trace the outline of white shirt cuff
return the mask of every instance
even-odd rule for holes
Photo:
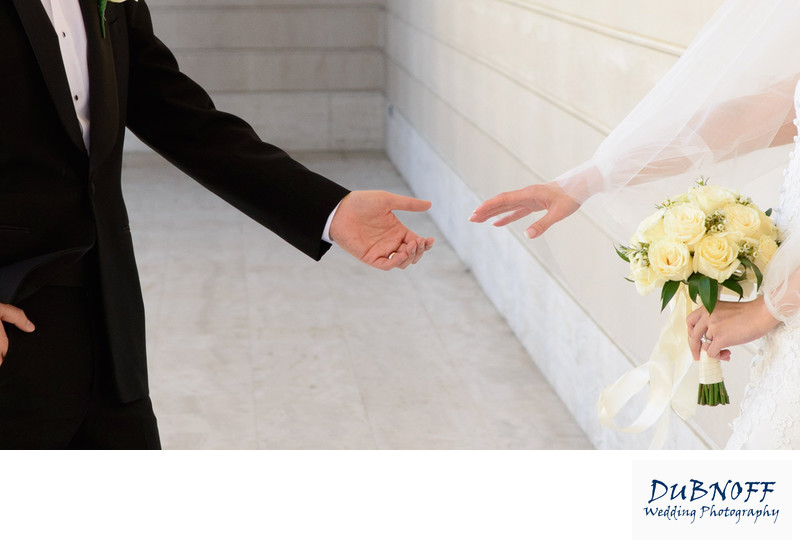
[[[327,220],[322,236],[322,240],[330,244],[334,243],[330,236],[330,228],[334,217],[341,203],[341,201],[333,210],[330,214]]]

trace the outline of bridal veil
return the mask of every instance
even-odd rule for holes
[[[555,179],[565,190],[580,201],[588,200],[583,209],[620,242],[626,242],[641,220],[653,211],[653,206],[668,197],[683,193],[700,175],[709,179],[709,183],[734,188],[748,195],[763,184],[777,184],[781,177],[779,168],[786,165],[789,151],[772,146],[790,141],[797,133],[793,98],[800,71],[800,3],[795,0],[729,0],[723,4],[667,74],[601,144],[592,159]],[[792,284],[793,273],[800,272],[800,233],[783,241],[768,269],[763,289],[772,313],[785,323],[800,324],[800,278]],[[757,204],[767,208],[777,204]]]

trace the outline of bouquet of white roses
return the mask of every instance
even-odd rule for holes
[[[621,258],[630,263],[630,279],[643,296],[660,286],[662,312],[683,285],[693,303],[699,299],[709,313],[713,312],[721,292],[727,289],[741,299],[755,287],[757,292],[763,278],[762,272],[778,248],[777,230],[770,218],[771,210],[764,212],[757,208],[750,199],[726,188],[707,184],[701,177],[687,193],[669,199],[657,206],[657,211],[642,222],[627,246],[618,246],[617,252]],[[719,363],[704,356],[700,364],[700,386],[698,392],[698,404],[711,406],[729,403]]]

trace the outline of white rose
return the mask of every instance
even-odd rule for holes
[[[673,238],[665,237],[651,244],[649,248],[648,257],[652,270],[662,279],[677,281],[686,280],[692,273],[692,265],[691,254],[687,245]]]
[[[633,281],[639,294],[644,296],[650,293],[656,286],[660,280],[658,276],[649,265],[644,264],[642,261],[632,261],[630,267],[630,277]]]
[[[722,209],[725,205],[736,201],[736,196],[729,190],[723,187],[712,185],[692,187],[688,192],[688,197],[690,202],[698,207],[708,215],[713,214],[716,210]]]
[[[737,245],[724,235],[708,235],[701,240],[695,248],[693,260],[694,270],[716,280],[721,283],[728,279],[741,263],[737,258],[739,250]]]
[[[763,270],[772,259],[778,249],[778,245],[774,239],[767,236],[761,236],[758,245],[758,250],[756,260],[757,265]]]
[[[760,232],[761,234],[769,237],[774,240],[778,240],[778,230],[771,218],[762,211],[758,210],[760,221]]]
[[[665,236],[663,218],[664,214],[662,210],[658,210],[646,218],[640,223],[630,241],[631,245],[635,245],[639,243],[650,243]]]
[[[736,203],[726,205],[723,209],[726,217],[726,230],[729,232],[739,232],[743,237],[748,238],[758,235],[761,227],[761,219],[759,215],[759,211],[751,207]]]
[[[692,204],[680,204],[670,208],[664,215],[663,224],[666,235],[676,239],[688,245],[691,251],[695,244],[705,235],[706,229],[705,223],[706,217],[705,213],[699,208]]]

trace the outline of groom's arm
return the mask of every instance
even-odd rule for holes
[[[230,114],[218,111],[205,91],[179,70],[176,60],[167,47],[154,35],[149,11],[144,2],[127,2],[127,11],[130,54],[127,125],[143,141],[183,171],[209,189],[313,258],[319,259],[330,246],[322,240],[323,231],[332,211],[348,193],[347,189],[307,169],[276,147],[262,142],[249,124]]]

